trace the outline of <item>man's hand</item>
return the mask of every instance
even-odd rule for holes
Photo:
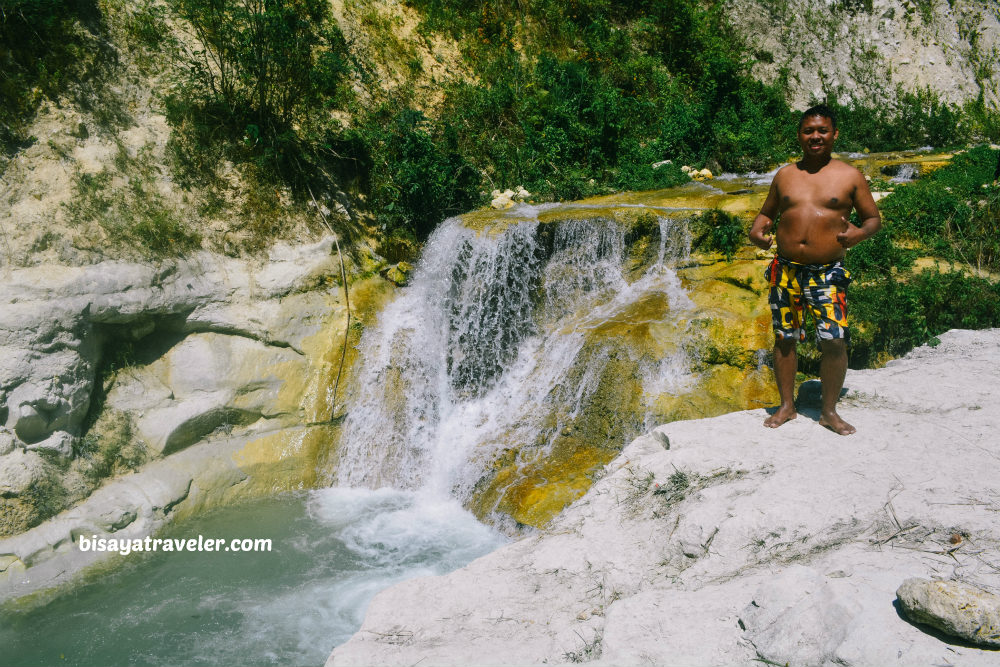
[[[755,235],[751,234],[750,239],[753,244],[764,250],[770,249],[773,243],[773,235]]]
[[[866,234],[858,227],[848,223],[847,228],[836,236],[836,240],[843,248],[848,249],[855,246],[867,238]]]
[[[774,223],[772,219],[760,213],[755,220],[749,234],[749,240],[758,247],[764,250],[768,250],[772,246],[774,239],[773,235],[766,233],[770,231]]]
[[[841,246],[846,249],[852,248],[873,235],[881,228],[881,222],[876,210],[876,215],[866,219],[862,223],[860,227],[854,225],[849,222],[845,216],[843,219],[846,228],[841,232],[837,234],[836,239]]]

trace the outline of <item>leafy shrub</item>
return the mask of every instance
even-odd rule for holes
[[[940,148],[959,145],[968,142],[973,135],[968,115],[961,107],[941,101],[937,94],[929,89],[906,91],[899,87],[894,103],[871,107],[857,100],[850,105],[841,105],[833,94],[826,102],[837,112],[840,135],[838,142],[839,149],[850,151],[886,151],[907,149],[928,145]]]
[[[719,209],[713,209],[702,212],[695,223],[695,227],[702,230],[700,238],[696,241],[696,245],[702,245],[722,253],[726,256],[726,260],[730,261],[732,257],[745,243],[747,231],[739,218]]]
[[[1000,142],[1000,110],[993,105],[986,104],[981,94],[977,99],[968,101],[962,108],[963,121],[967,124],[970,136],[980,140],[985,140],[994,142]]]
[[[873,365],[902,354],[951,328],[980,328],[1000,326],[1000,283],[960,271],[940,272],[936,270],[910,275],[890,270],[911,267],[915,251],[901,248],[897,241],[904,238],[921,243],[923,252],[993,270],[1000,268],[1000,189],[989,186],[998,153],[982,146],[955,156],[951,163],[915,183],[899,186],[880,205],[885,225],[882,232],[848,252],[847,266],[862,279],[852,287],[850,301],[852,328],[851,365],[857,367]]]
[[[32,139],[24,133],[43,99],[57,100],[62,94],[67,94],[84,109],[92,108],[98,100],[94,89],[83,84],[92,82],[96,73],[111,66],[115,60],[114,50],[101,38],[103,28],[100,13],[94,0],[5,0],[0,7],[0,61],[3,70],[0,76],[0,149],[9,152],[30,143]],[[107,120],[116,120],[113,113]]]
[[[866,367],[903,354],[951,328],[977,329],[1000,326],[1000,284],[955,271],[949,272],[925,271],[903,280],[889,275],[879,281],[852,288],[850,299],[851,314],[854,319],[850,352],[852,367]]]
[[[184,181],[195,182],[213,177],[213,170],[223,156],[237,163],[253,163],[259,173],[293,186],[304,192],[309,184],[330,176],[336,162],[328,136],[329,110],[344,101],[345,89],[341,84],[350,68],[346,43],[324,0],[315,0],[170,0],[170,7],[190,23],[203,48],[188,53],[186,63],[190,75],[185,85],[166,99],[167,116],[178,135],[171,148]],[[210,151],[207,159],[199,156],[202,150]]]
[[[677,165],[715,163],[725,169],[759,169],[784,156],[789,145],[786,123],[790,117],[779,87],[761,84],[750,78],[741,47],[715,4],[706,6],[692,0],[650,1],[609,6],[603,2],[532,0],[515,7],[485,6],[463,0],[413,0],[409,3],[425,13],[425,29],[444,30],[463,40],[464,49],[478,70],[479,82],[450,85],[441,121],[458,129],[460,151],[488,177],[490,187],[504,188],[520,184],[553,199],[575,198],[606,189],[648,189],[678,184],[685,179],[676,169],[654,170],[651,165],[670,157]],[[526,46],[526,58],[513,49],[514,35]]]
[[[346,43],[335,22],[331,21],[329,3],[319,0],[170,0],[174,9],[191,24],[204,50],[191,54],[190,66],[208,101],[220,102],[237,118],[246,121],[245,130],[252,141],[265,137],[274,138],[289,126],[296,111],[305,106],[321,106],[324,98],[335,96],[341,76],[346,72]]]
[[[881,210],[884,218],[903,234],[932,245],[944,236],[945,230],[951,225],[965,226],[971,217],[972,211],[963,197],[941,182],[933,180],[921,180],[898,189],[881,203]]]
[[[947,165],[933,172],[930,176],[932,180],[952,189],[962,196],[971,196],[978,195],[983,184],[989,183],[992,179],[1000,151],[994,150],[986,146],[977,146],[955,155]]]
[[[998,153],[983,145],[955,156],[949,164],[917,182],[896,188],[894,192],[879,204],[887,227],[899,235],[918,241],[924,246],[925,251],[982,268],[1000,269],[1000,238],[997,227],[998,199],[1000,195],[995,188],[986,187],[992,179]]]
[[[874,236],[849,250],[845,259],[845,265],[852,274],[855,280],[879,279],[896,271],[905,271],[911,268],[915,259],[914,252],[901,246],[898,241],[892,222],[885,222],[881,230]]]
[[[380,227],[404,242],[424,239],[441,219],[482,201],[479,192],[522,185],[543,199],[574,199],[600,192],[668,187],[687,180],[677,167],[683,163],[731,171],[765,170],[793,152],[796,116],[784,101],[784,82],[759,83],[749,75],[750,52],[727,22],[723,3],[694,0],[649,0],[611,5],[603,0],[527,0],[517,3],[476,3],[469,0],[406,0],[422,14],[421,32],[446,32],[456,39],[476,78],[444,84],[444,104],[434,117],[418,116],[402,92],[389,109],[353,110],[355,128],[344,133],[316,112],[320,106],[344,109],[348,99],[339,83],[351,66],[363,75],[371,69],[364,63],[350,64],[346,47],[321,0],[283,0],[266,22],[255,12],[259,4],[232,0],[169,0],[195,26],[207,50],[192,62],[197,95],[178,95],[168,101],[168,115],[188,139],[171,141],[178,165],[187,165],[189,182],[210,182],[221,155],[234,161],[253,160],[262,176],[269,171],[301,193],[316,174],[351,173],[359,177]],[[958,140],[968,134],[961,110],[925,92],[902,93],[900,105],[890,108],[842,107],[844,136],[874,141],[873,149]],[[273,71],[258,68],[260,52],[276,59]],[[310,49],[283,48],[293,34]],[[651,165],[669,158],[675,163],[655,170]]]
[[[388,234],[423,241],[443,218],[472,209],[479,201],[480,175],[457,151],[455,132],[446,126],[439,136],[432,136],[433,129],[421,112],[406,108],[396,113],[384,108],[368,118],[358,131],[361,143],[365,146],[367,165],[371,181],[371,207],[382,230]]]

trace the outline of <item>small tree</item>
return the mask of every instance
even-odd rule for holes
[[[190,66],[195,79],[203,85],[212,99],[205,101],[222,103],[233,121],[245,124],[247,135],[252,139],[273,139],[288,128],[298,112],[316,106],[335,94],[339,81],[347,70],[346,46],[341,32],[330,16],[329,3],[325,0],[171,0],[178,13],[189,21],[204,48],[191,53]]]

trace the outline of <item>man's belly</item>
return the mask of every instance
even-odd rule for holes
[[[793,240],[783,240],[779,235],[777,249],[779,255],[794,262],[804,264],[824,264],[834,262],[844,258],[846,251],[836,240],[835,235],[831,242],[826,241],[791,239]]]
[[[807,221],[784,215],[779,224],[776,235],[778,254],[792,261],[805,264],[828,263],[843,259],[847,251],[836,241],[837,234],[844,230],[845,223],[842,216],[832,216]]]

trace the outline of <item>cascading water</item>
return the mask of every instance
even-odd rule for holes
[[[450,434],[440,428],[455,412],[456,404],[464,395],[471,398],[481,394],[516,357],[519,344],[533,332],[531,293],[537,289],[541,266],[533,238],[536,225],[517,225],[496,239],[464,228],[453,219],[443,224],[427,243],[423,258],[414,273],[413,286],[382,311],[380,328],[364,337],[360,399],[349,409],[342,436],[336,481],[342,486],[392,486],[403,489],[442,488],[443,478],[433,475],[451,467],[447,461],[461,461],[460,442],[440,442]]]
[[[563,213],[557,221],[539,222],[546,208],[524,206],[484,229],[471,229],[459,217],[446,221],[432,234],[410,285],[381,314],[380,323],[363,335],[359,400],[349,407],[342,434],[335,480],[338,485],[410,489],[467,502],[497,450],[514,443],[533,443],[536,458],[543,455],[555,434],[587,408],[610,357],[607,349],[585,350],[589,335],[650,294],[665,296],[671,310],[682,312],[691,304],[670,264],[690,253],[690,239],[685,224],[663,212],[658,221],[656,255],[638,278],[627,276],[628,257],[627,228],[612,218],[599,218],[582,206],[577,215]],[[690,375],[683,351],[646,364],[639,382],[654,393],[681,387]],[[555,425],[546,425],[558,411]]]
[[[909,163],[899,164],[897,170],[890,180],[893,183],[908,183],[914,181],[919,175],[919,167],[915,164]]]

